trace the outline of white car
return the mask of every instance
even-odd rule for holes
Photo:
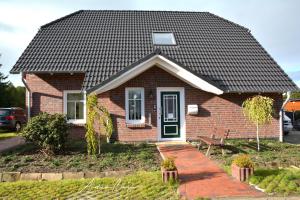
[[[288,134],[293,128],[292,122],[290,118],[284,114],[284,123],[283,121],[284,125],[283,128],[284,130],[284,134]]]

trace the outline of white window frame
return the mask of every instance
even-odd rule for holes
[[[76,90],[64,90],[63,93],[63,100],[64,106],[63,111],[64,109],[64,114],[67,115],[67,94],[74,93],[82,93],[84,94],[83,105],[83,110],[84,108],[83,115],[83,119],[74,120],[72,119],[68,120],[68,123],[77,124],[85,124],[86,122],[86,91]]]
[[[169,32],[165,31],[167,32],[159,31],[156,31],[152,32],[152,35],[153,45],[157,45],[160,46],[158,45],[165,46],[175,46],[177,45],[175,37],[173,32]],[[173,43],[171,44],[156,43],[155,40],[155,34],[170,34],[172,38],[171,39]]]
[[[138,87],[128,87],[126,88],[125,89],[125,107],[126,123],[129,124],[141,124],[145,123],[145,106],[144,102],[145,102],[144,92],[144,88]],[[128,104],[129,96],[129,91],[141,91],[141,120],[129,120],[129,102]]]

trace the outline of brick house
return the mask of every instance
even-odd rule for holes
[[[22,78],[27,90],[26,104],[29,117],[42,111],[52,113],[65,113],[72,126],[72,136],[83,137],[86,118],[86,94],[96,93],[100,103],[108,109],[113,119],[115,132],[112,136],[121,141],[136,141],[191,140],[202,134],[209,134],[214,126],[226,127],[232,130],[231,137],[254,137],[256,129],[244,116],[241,108],[243,100],[256,94],[261,94],[271,97],[275,100],[275,113],[272,122],[261,130],[262,137],[280,137],[280,123],[279,112],[282,106],[282,92],[299,90],[297,87],[252,35],[249,29],[207,12],[147,11],[78,11],[42,26],[12,69],[10,73],[22,73]]]

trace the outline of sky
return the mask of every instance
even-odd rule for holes
[[[1,52],[0,62],[3,66],[0,69],[1,72],[9,76],[9,79],[15,86],[22,85],[21,75],[10,75],[9,71],[42,25],[73,12],[79,10],[87,9],[112,10],[166,10],[189,11],[207,11],[218,15],[248,28],[255,37],[290,77],[300,87],[300,0],[180,0],[81,0],[0,0],[0,54]]]

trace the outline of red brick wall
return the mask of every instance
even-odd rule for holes
[[[156,87],[185,87],[185,110],[187,110],[187,104],[197,104],[199,107],[199,114],[196,116],[186,115],[186,134],[188,140],[194,139],[199,135],[207,135],[211,133],[212,125],[216,124],[221,127],[228,128],[232,130],[230,137],[255,137],[256,131],[255,126],[248,121],[243,115],[241,106],[243,101],[254,94],[238,94],[232,93],[219,96],[196,89],[166,72],[158,67],[154,67],[143,73],[119,87],[103,94],[98,95],[100,102],[107,107],[113,116],[116,132],[114,136],[121,141],[157,141],[157,131],[156,112],[153,108],[156,103]],[[125,87],[144,87],[145,91],[145,106],[146,128],[126,128],[125,111]],[[279,125],[278,114],[273,117],[272,123],[262,128],[261,129],[261,137],[279,137]],[[275,99],[275,113],[278,113],[282,102],[280,94],[263,94]],[[151,114],[151,124],[149,124],[149,114]],[[150,91],[152,91],[153,97],[149,98]]]
[[[31,98],[31,116],[34,116],[41,112],[56,113],[63,113],[63,90],[81,90],[82,85],[84,77],[84,74],[72,74],[74,75],[66,74],[26,74],[25,78],[28,85],[32,93]],[[76,137],[78,136],[83,137],[85,132],[83,127],[72,127],[70,135]],[[27,96],[26,98],[26,108],[27,106]]]
[[[185,91],[185,111],[188,104],[197,104],[199,107],[199,114],[195,116],[186,115],[186,131],[187,139],[195,139],[197,135],[206,135],[210,133],[213,124],[232,130],[231,137],[255,137],[256,128],[243,115],[241,107],[243,100],[255,94],[240,94],[232,93],[219,96],[196,89],[161,69],[157,67],[153,67],[119,87],[105,93],[98,95],[99,102],[107,107],[111,113],[113,117],[115,132],[113,137],[121,141],[157,141],[157,115],[154,105],[156,105],[156,87],[184,87]],[[84,74],[57,74],[53,75],[47,74],[39,75],[27,74],[26,79],[32,92],[32,106],[31,111],[32,115],[36,115],[41,111],[52,113],[63,113],[63,90],[80,90],[84,78]],[[145,106],[146,128],[127,128],[125,120],[125,87],[144,87],[145,91]],[[273,119],[271,124],[261,128],[261,136],[266,137],[279,137],[279,123],[278,114]],[[278,113],[282,103],[281,94],[263,94],[272,97],[275,101],[276,113]],[[84,129],[81,127],[72,129],[72,136],[84,136]],[[148,97],[151,90],[153,97]],[[151,114],[151,123],[149,123],[149,117]]]

